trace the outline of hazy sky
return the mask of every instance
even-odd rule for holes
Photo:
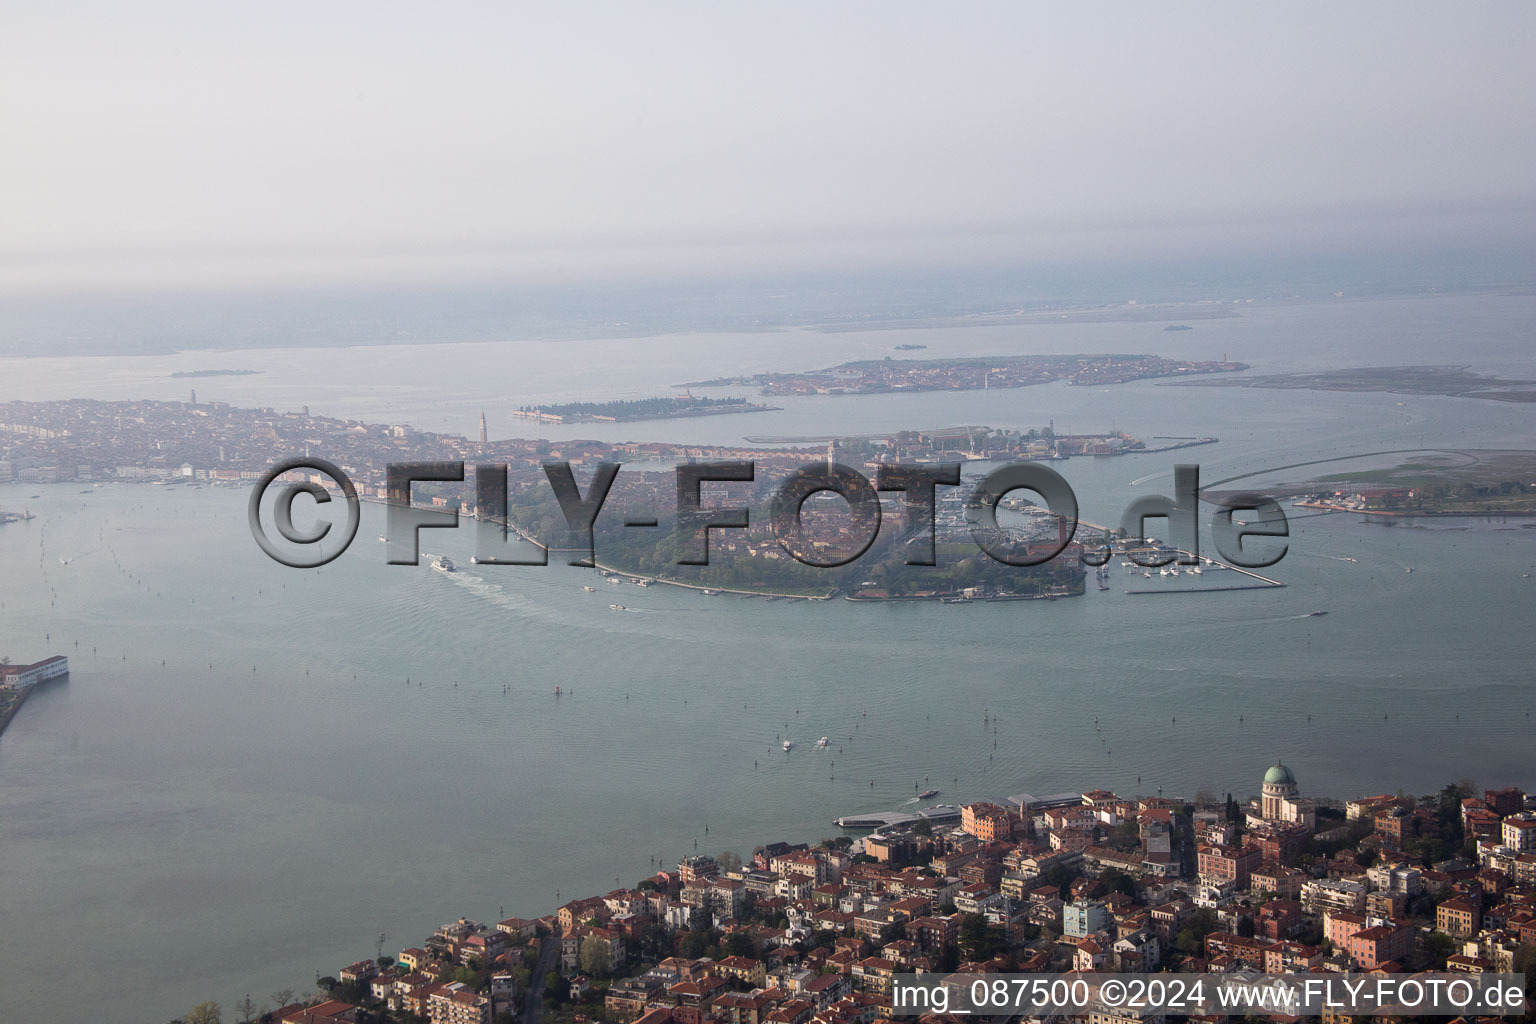
[[[0,288],[453,277],[470,273],[532,278],[611,273],[1025,260],[1218,244],[1326,245],[1353,238],[1525,235],[1536,203],[1535,4],[905,4],[449,4],[343,2],[10,4],[0,30]]]

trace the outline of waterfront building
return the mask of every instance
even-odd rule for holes
[[[1303,825],[1310,831],[1315,828],[1315,804],[1313,800],[1300,798],[1297,780],[1289,768],[1278,761],[1264,775],[1260,797],[1257,806],[1250,806],[1247,816],[1249,825],[1254,826],[1261,822],[1277,822]]]
[[[961,826],[966,833],[988,843],[1011,839],[1013,831],[1013,817],[1002,807],[992,802],[977,802],[963,807]]]
[[[33,664],[12,664],[0,665],[0,687],[18,690],[28,690],[38,683],[68,675],[69,670],[67,658],[63,656],[55,656]]]
[[[1503,845],[1519,854],[1536,852],[1536,813],[1523,812],[1504,819],[1502,823],[1502,833]]]

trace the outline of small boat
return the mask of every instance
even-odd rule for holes
[[[1315,610],[1307,613],[1309,617],[1323,616],[1329,613],[1325,610]]]
[[[701,592],[706,596],[717,596],[719,592],[715,590],[709,589],[705,589]]]
[[[597,588],[589,585],[584,585],[582,589],[586,592],[593,593],[597,592]]]
[[[792,745],[791,741],[785,740],[782,744],[783,750],[787,752],[792,749]]]
[[[610,584],[618,585],[622,583],[622,580],[616,577],[609,576],[611,577],[607,577],[606,581]]]
[[[829,737],[823,736],[817,741],[816,746],[820,748],[826,748],[829,744]]]
[[[436,559],[431,563],[433,569],[446,573],[453,573],[457,571],[455,566],[451,559],[445,555]]]
[[[642,588],[646,588],[650,586],[649,581],[645,580],[637,580],[635,583],[636,586]]]
[[[625,606],[617,603],[613,603],[609,605],[610,610],[621,611],[627,610]]]
[[[942,792],[938,789],[930,789],[919,793],[917,799],[920,800],[929,799],[938,796]]]
[[[1412,573],[1415,569],[1411,566],[1407,566],[1405,569],[1405,573]]]

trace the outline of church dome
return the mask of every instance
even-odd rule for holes
[[[1278,762],[1266,771],[1263,782],[1268,785],[1288,786],[1296,784],[1296,780],[1290,769]]]

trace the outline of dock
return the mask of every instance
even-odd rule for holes
[[[937,825],[958,823],[961,819],[960,807],[948,804],[936,804],[928,807],[911,811],[895,811],[848,815],[832,819],[833,823],[842,829],[868,829],[875,830],[924,821]]]
[[[1242,584],[1230,586],[1220,586],[1189,588],[1144,589],[1129,589],[1124,592],[1128,595],[1137,596],[1175,594],[1187,594],[1234,591],[1265,590],[1287,586],[1282,583],[1258,583],[1254,584]]]

